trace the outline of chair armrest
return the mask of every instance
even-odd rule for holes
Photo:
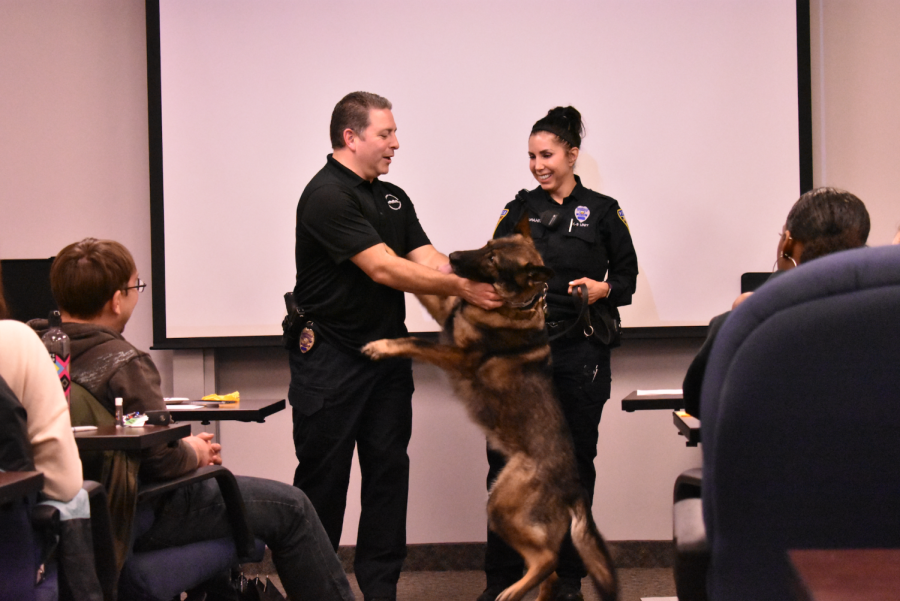
[[[138,489],[138,495],[137,500],[139,504],[159,496],[186,486],[205,480],[212,478],[216,478],[220,470],[231,474],[226,468],[216,465],[203,467],[178,477],[161,481],[156,481],[148,483],[141,483]]]
[[[702,474],[702,468],[693,468],[683,472],[677,478],[674,486],[673,495],[673,503],[689,498],[698,498],[701,496]]]
[[[140,486],[138,492],[138,504],[179,488],[212,478],[216,480],[223,498],[232,530],[239,559],[243,561],[255,556],[255,548],[254,537],[246,519],[244,504],[236,478],[227,468],[218,465],[201,467],[195,471],[180,477],[160,482],[156,482]]]
[[[673,504],[673,534],[675,549],[675,567],[674,572],[678,601],[706,601],[706,575],[709,564],[710,555],[703,516],[701,499],[694,497],[680,500]]]
[[[34,471],[28,472],[11,472],[0,472],[0,505],[13,501],[20,501],[25,496],[39,492],[43,486],[44,477],[42,473]]]

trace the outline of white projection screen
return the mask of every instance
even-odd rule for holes
[[[157,349],[275,342],[284,312],[283,294],[294,286],[294,213],[300,193],[330,152],[328,126],[333,105],[348,92],[365,89],[392,100],[400,145],[386,180],[402,186],[412,198],[425,231],[441,252],[480,247],[491,236],[501,209],[519,189],[537,186],[528,169],[527,140],[531,125],[555,105],[573,105],[582,112],[587,131],[576,170],[585,185],[618,200],[630,225],[641,268],[633,305],[622,309],[623,326],[657,333],[706,325],[711,317],[731,307],[743,272],[771,270],[779,228],[801,189],[801,120],[806,107],[798,94],[798,4],[796,0],[383,0],[376,3],[359,0],[147,0],[153,240],[154,344]],[[408,294],[407,325],[412,332],[438,328]]]

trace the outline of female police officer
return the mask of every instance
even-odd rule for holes
[[[531,191],[522,191],[503,209],[494,237],[501,237],[511,233],[524,212],[528,213],[534,242],[544,261],[556,273],[549,283],[547,324],[550,335],[554,382],[558,398],[572,433],[580,479],[591,501],[596,477],[593,461],[597,452],[598,428],[603,407],[610,394],[610,347],[592,334],[581,313],[594,314],[593,329],[604,330],[596,317],[616,315],[615,307],[630,304],[638,272],[636,255],[625,217],[616,200],[585,188],[573,171],[584,131],[580,113],[570,106],[554,108],[533,125],[528,144],[531,171],[540,186]],[[493,601],[500,592],[522,576],[523,560],[496,535],[489,531],[485,565],[487,588],[477,601]],[[587,574],[568,536],[561,550],[557,574],[559,578],[554,599],[568,601],[581,600],[581,579]],[[489,488],[504,463],[503,456],[489,449]],[[578,286],[586,286],[591,311],[582,310]]]

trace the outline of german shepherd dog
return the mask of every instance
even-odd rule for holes
[[[523,557],[528,568],[523,578],[502,592],[496,601],[517,601],[540,583],[539,601],[552,600],[559,548],[570,526],[573,543],[605,601],[617,599],[617,584],[611,558],[593,520],[589,503],[579,482],[571,437],[553,390],[548,337],[544,329],[543,294],[553,271],[545,267],[532,241],[526,213],[513,235],[491,241],[481,249],[451,253],[450,264],[458,276],[493,284],[504,305],[488,312],[455,297],[419,296],[421,303],[443,327],[440,343],[414,338],[377,340],[366,345],[361,351],[374,360],[398,356],[409,357],[437,365],[450,374],[456,394],[463,400],[472,419],[484,430],[489,444],[509,460],[491,488],[487,509],[490,527]]]

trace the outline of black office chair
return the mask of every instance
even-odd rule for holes
[[[175,479],[147,484],[138,483],[139,456],[122,451],[109,451],[100,453],[81,453],[86,476],[97,479],[109,488],[111,494],[101,502],[92,499],[92,517],[101,519],[105,525],[101,526],[95,521],[95,554],[106,559],[101,549],[117,549],[100,571],[101,580],[118,588],[118,598],[136,601],[167,601],[177,597],[183,592],[196,589],[240,563],[262,561],[265,546],[262,541],[254,538],[246,521],[244,505],[236,479],[230,471],[221,466],[208,466]],[[152,526],[154,516],[150,502],[166,493],[213,477],[219,486],[229,515],[233,537],[215,539],[153,551],[137,552],[132,551],[132,542]],[[115,420],[91,394],[74,382],[71,389],[71,413],[73,425],[113,425]]]
[[[44,527],[34,522],[33,517],[37,494],[43,486],[43,475],[38,472],[0,472],[0,533],[0,577],[4,585],[0,588],[0,601],[31,601],[37,599],[55,599],[58,595],[58,586],[56,570],[52,565],[48,574],[41,558],[42,547],[39,533]]]
[[[77,496],[72,502],[40,501],[39,492],[43,489],[44,475],[36,471],[27,431],[27,416],[25,410],[4,379],[0,376],[0,533],[0,569],[3,584],[0,588],[0,599],[54,601],[58,598],[101,599],[103,592],[97,577],[90,544],[90,525],[86,511],[82,514],[84,496]]]
[[[776,601],[792,599],[788,549],[900,547],[900,314],[900,246],[845,251],[807,263],[767,284],[731,314],[715,342],[703,385],[701,411],[703,434],[702,502],[688,496],[675,503],[676,565],[679,600],[699,599],[706,593],[711,601],[754,599]],[[701,568],[706,556],[709,568]]]

